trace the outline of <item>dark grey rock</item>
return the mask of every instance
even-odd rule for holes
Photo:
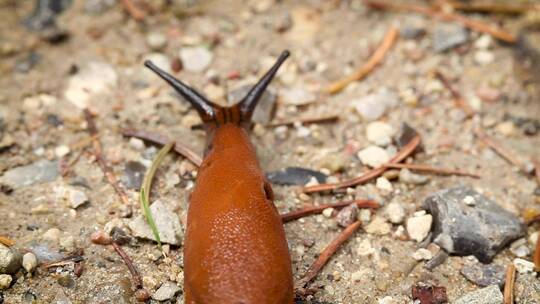
[[[260,99],[256,108],[253,114],[252,121],[256,123],[263,124],[268,124],[272,119],[275,113],[275,108],[277,97],[269,87],[263,94]],[[230,91],[227,96],[228,104],[231,105],[235,104],[245,97],[245,96],[253,86],[253,84],[248,84],[237,89]]]
[[[304,185],[308,183],[313,176],[319,183],[325,183],[326,181],[327,175],[317,171],[312,170],[299,167],[288,167],[278,171],[268,172],[266,175],[269,181],[274,184],[281,185]]]
[[[33,12],[24,22],[27,28],[39,32],[44,39],[52,43],[60,42],[67,37],[67,33],[59,28],[56,22],[56,17],[71,5],[72,0],[35,0],[35,7]]]
[[[511,242],[525,234],[525,228],[522,222],[512,214],[502,208],[491,200],[470,188],[466,187],[458,187],[440,191],[428,197],[424,203],[424,208],[432,214],[434,219],[432,230],[434,237],[434,242],[451,254],[463,256],[474,255],[483,263],[489,263],[498,252]]]
[[[466,278],[479,286],[484,287],[491,285],[496,285],[502,288],[504,284],[505,280],[505,269],[503,266],[494,264],[487,264],[476,263],[472,264],[466,265],[461,269],[461,274]]]
[[[121,182],[129,189],[139,190],[141,186],[145,174],[147,169],[142,163],[135,161],[130,161],[125,164],[124,173],[121,178]]]
[[[19,167],[17,167],[6,171],[2,177],[0,177],[0,183],[14,189],[41,183],[54,181],[58,177],[59,173],[58,163],[54,161],[40,160],[28,165]]]
[[[466,294],[461,297],[452,303],[456,304],[503,304],[503,295],[497,285],[491,285],[491,286],[480,289]]]
[[[403,146],[407,145],[417,134],[418,136],[418,132],[408,124],[404,122],[398,132],[395,136],[394,140],[398,148],[399,149],[403,148]],[[419,147],[415,152],[419,152],[417,150],[421,149],[419,145]]]
[[[16,249],[7,247],[1,244],[0,245],[0,274],[14,274],[21,268],[22,264],[22,256]]]
[[[443,52],[465,43],[468,41],[469,34],[466,28],[458,24],[454,23],[447,23],[443,24],[438,24],[434,29],[432,33],[432,47],[434,51],[439,52]]]

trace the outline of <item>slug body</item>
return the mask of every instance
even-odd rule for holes
[[[187,222],[187,229],[184,247],[184,285],[185,303],[192,304],[215,303],[235,303],[252,304],[275,303],[292,304],[294,299],[293,282],[290,257],[282,221],[273,203],[272,189],[259,165],[254,148],[249,139],[249,129],[251,116],[258,100],[282,63],[288,57],[288,52],[284,52],[270,71],[261,79],[241,102],[230,108],[221,107],[210,102],[190,88],[150,63],[145,64],[168,82],[197,109],[205,125],[208,137],[208,143],[203,162],[199,169],[195,189],[191,194]]]

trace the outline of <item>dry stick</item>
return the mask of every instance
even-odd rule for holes
[[[521,3],[493,3],[475,2],[467,3],[456,1],[448,1],[450,5],[453,9],[469,12],[491,13],[506,14],[522,14],[538,8],[539,7],[531,4]]]
[[[443,84],[450,92],[453,98],[455,103],[458,107],[462,108],[467,115],[467,117],[472,117],[475,113],[473,109],[470,106],[463,98],[459,92],[459,91],[454,88],[450,82],[447,77],[446,77],[439,71],[437,71],[435,75]]]
[[[491,25],[481,21],[470,19],[464,16],[454,13],[448,13],[435,10],[428,7],[411,4],[399,3],[383,1],[369,0],[364,0],[365,4],[375,9],[388,10],[400,10],[418,13],[434,18],[441,19],[445,21],[454,21],[460,23],[464,26],[474,31],[485,33],[490,35],[500,40],[510,43],[515,43],[517,40],[516,36],[496,26]]]
[[[333,122],[339,119],[339,115],[327,115],[329,116],[316,117],[300,118],[295,120],[271,122],[265,126],[269,127],[286,126],[291,126],[297,124],[297,123],[304,124],[322,123]]]
[[[361,225],[361,221],[356,221],[343,230],[320,254],[313,264],[309,268],[305,274],[297,283],[296,289],[302,289],[315,278],[332,256],[339,248],[342,244],[350,238],[353,234]]]
[[[322,184],[304,187],[302,190],[303,192],[308,193],[327,191],[332,190],[354,186],[365,183],[379,176],[385,172],[388,169],[384,165],[371,170],[364,174],[358,177],[337,183],[329,184]],[[419,135],[417,135],[407,143],[388,163],[399,163],[405,159],[420,145],[421,139]]]
[[[122,135],[129,137],[134,137],[150,142],[161,145],[165,145],[171,141],[167,137],[162,135],[141,130],[131,129],[126,129],[122,130]],[[186,158],[198,167],[201,165],[202,161],[201,157],[195,152],[182,143],[177,141],[175,141],[174,151]]]
[[[420,171],[437,174],[445,175],[449,175],[466,176],[474,178],[480,178],[480,175],[472,173],[462,171],[454,169],[449,169],[432,167],[428,165],[420,164],[412,164],[392,163],[388,163],[383,165],[384,167],[391,168],[397,168],[399,169],[404,168],[409,169],[415,171]]]
[[[124,204],[129,205],[130,202],[126,193],[120,186],[116,177],[113,172],[112,168],[108,165],[103,155],[101,143],[98,137],[98,131],[94,121],[91,113],[86,108],[83,112],[87,123],[87,127],[88,131],[92,138],[93,153],[101,169],[106,177],[108,182],[113,188]]]
[[[337,203],[332,203],[306,207],[301,209],[285,213],[280,215],[282,220],[284,223],[304,217],[310,215],[319,213],[328,208],[340,209],[344,207],[348,206],[352,204],[356,204],[360,208],[364,208],[377,209],[381,207],[376,201],[370,200],[352,200],[350,201],[345,201]]]
[[[121,2],[124,8],[133,19],[137,21],[143,21],[146,16],[146,12],[139,7],[131,0],[122,0]]]
[[[527,174],[528,174],[527,170],[525,169],[520,161],[514,157],[512,153],[506,149],[492,138],[488,136],[488,135],[479,128],[474,131],[476,136],[485,144],[495,151],[499,155],[511,164],[517,167],[522,171]]]
[[[6,237],[2,236],[0,236],[0,243],[6,246],[10,247],[14,245],[15,243],[16,242]]]
[[[514,265],[512,263],[508,265],[506,273],[506,277],[504,291],[504,304],[513,304],[514,302],[513,298],[514,298],[513,294],[515,279],[515,274],[516,270]]]
[[[62,168],[61,172],[61,176],[64,177],[68,175],[68,174],[76,163],[80,160],[81,156],[83,155],[86,150],[86,147],[83,147],[74,158]]]
[[[352,74],[342,79],[336,81],[332,83],[323,90],[329,94],[333,94],[337,93],[343,89],[349,84],[354,81],[358,81],[362,79],[368,75],[384,58],[386,54],[394,44],[398,36],[398,31],[396,27],[392,26],[387,32],[384,37],[381,43],[377,49],[372,55],[367,62],[356,71]]]
[[[118,253],[125,263],[133,279],[135,288],[139,289],[143,287],[143,285],[140,273],[138,271],[135,267],[131,259],[130,258],[121,247],[121,246],[114,242],[112,242],[112,245],[116,252]]]

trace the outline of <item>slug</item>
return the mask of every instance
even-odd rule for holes
[[[255,150],[249,138],[252,115],[260,98],[282,64],[290,54],[284,50],[273,66],[238,104],[230,107],[223,107],[209,101],[195,90],[148,61],[144,64],[169,84],[196,109],[202,120],[207,136],[207,143],[204,158],[198,172],[194,189],[190,196],[184,245],[184,288],[185,304],[223,303],[233,304],[294,303],[293,280],[290,255],[283,225],[273,201],[272,188],[260,167]]]

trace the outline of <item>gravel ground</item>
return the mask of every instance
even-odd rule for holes
[[[190,129],[200,122],[194,110],[176,98],[171,89],[141,65],[148,58],[166,68],[182,71],[173,73],[219,103],[226,104],[227,94],[255,81],[285,48],[293,54],[270,87],[269,106],[276,100],[275,113],[265,106],[251,136],[265,171],[274,171],[289,167],[309,168],[326,174],[329,182],[355,177],[397,152],[394,136],[406,122],[421,135],[423,149],[406,161],[478,173],[482,178],[428,175],[392,170],[376,181],[330,193],[304,195],[297,186],[274,185],[275,203],[281,213],[308,205],[367,198],[377,200],[383,207],[375,212],[359,211],[362,227],[334,256],[311,285],[318,291],[304,299],[309,303],[413,303],[411,288],[422,285],[444,287],[450,303],[471,292],[481,290],[481,303],[499,303],[497,288],[486,291],[462,275],[464,265],[479,265],[472,256],[452,255],[432,270],[425,267],[431,256],[443,250],[425,238],[428,231],[406,223],[417,216],[423,224],[433,217],[423,215],[424,199],[437,191],[458,186],[471,187],[517,218],[540,212],[540,192],[533,176],[506,162],[473,134],[479,127],[513,154],[528,169],[533,158],[540,159],[540,106],[537,82],[539,75],[538,57],[523,58],[518,48],[461,27],[412,14],[372,11],[359,1],[231,1],[226,6],[214,0],[186,6],[180,1],[149,1],[153,14],[136,23],[115,1],[76,1],[56,19],[57,28],[31,31],[22,22],[32,13],[33,2],[0,0],[0,169],[3,173],[0,197],[0,235],[16,241],[15,249],[37,255],[40,266],[17,270],[0,294],[0,303],[13,303],[136,303],[129,271],[111,246],[92,245],[89,235],[98,230],[127,232],[127,243],[123,247],[141,273],[144,287],[155,297],[150,302],[182,303],[183,264],[181,238],[189,193],[195,182],[196,167],[181,156],[168,154],[156,175],[151,201],[161,201],[165,215],[180,224],[165,227],[172,235],[164,258],[154,242],[139,237],[132,223],[140,214],[136,175],[144,173],[159,149],[154,146],[122,136],[123,128],[135,128],[162,134],[182,142],[201,154],[205,143],[204,131]],[[343,229],[330,209],[323,214],[307,217],[285,224],[293,265],[294,278],[298,281],[323,248]],[[325,85],[354,71],[366,61],[392,25],[399,27],[400,36],[383,61],[369,76],[334,95],[319,93]],[[89,146],[90,138],[82,111],[85,106],[94,114],[105,156],[134,206],[123,205],[101,170]],[[531,261],[538,224],[528,226],[519,239],[496,255],[490,265],[498,265],[499,276],[516,258]],[[518,268],[515,289],[516,303],[540,303],[540,281],[527,265]],[[470,117],[456,105],[450,93],[436,77],[437,70],[446,76],[475,113]],[[517,32],[523,23],[519,17],[476,15],[472,16]],[[273,127],[268,123],[325,116],[338,115],[337,122]],[[75,252],[84,259],[51,268],[46,265]],[[75,163],[62,177],[56,166]]]

